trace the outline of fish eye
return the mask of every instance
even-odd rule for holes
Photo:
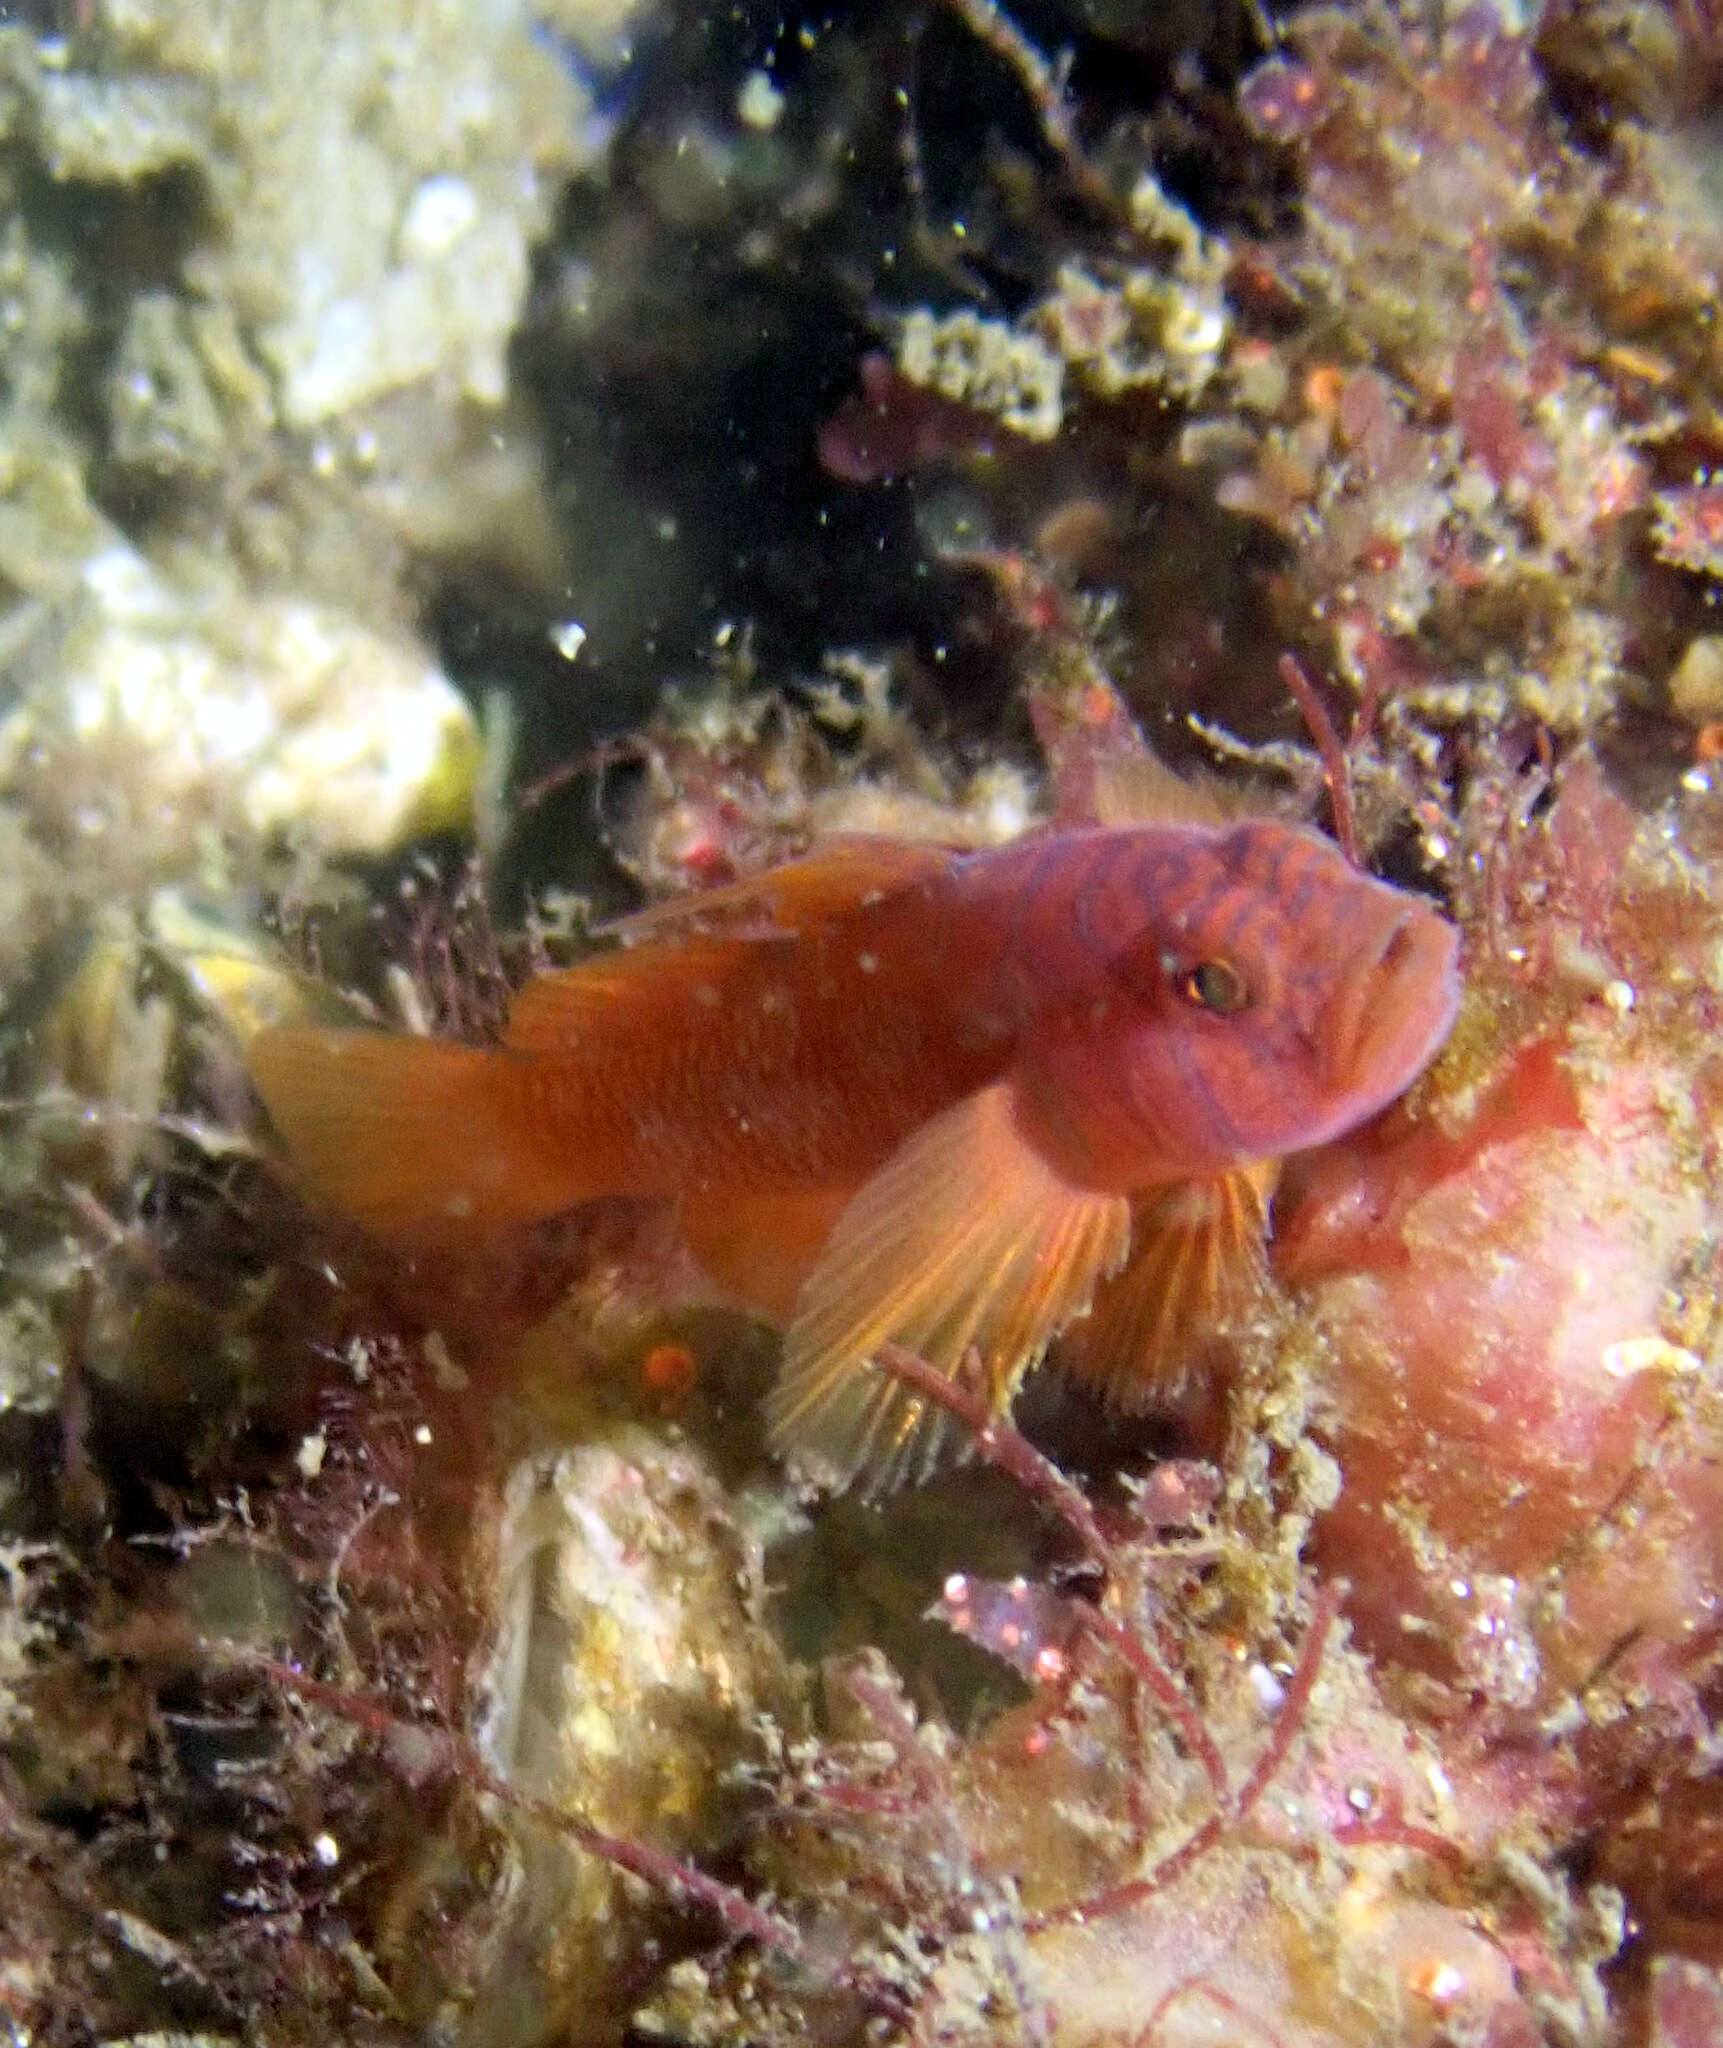
[[[1249,999],[1248,991],[1241,975],[1228,961],[1218,959],[1202,962],[1185,972],[1177,986],[1186,1000],[1216,1015],[1233,1015],[1245,1008]]]

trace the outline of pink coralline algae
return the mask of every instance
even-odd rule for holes
[[[1294,24],[1291,53],[1269,59],[1240,89],[1245,120],[1294,155],[1307,182],[1301,233],[1257,251],[1307,310],[1297,352],[1308,367],[1292,411],[1268,427],[1253,465],[1222,480],[1222,502],[1274,525],[1295,544],[1281,588],[1284,630],[1317,644],[1361,690],[1381,687],[1361,628],[1390,636],[1394,667],[1432,717],[1524,704],[1553,725],[1584,725],[1609,699],[1626,640],[1612,613],[1627,533],[1623,520],[1644,501],[1649,471],[1633,412],[1586,339],[1592,315],[1572,251],[1602,192],[1597,167],[1577,150],[1551,107],[1527,36],[1510,31],[1491,7],[1470,8],[1437,31],[1398,33],[1323,9]]]

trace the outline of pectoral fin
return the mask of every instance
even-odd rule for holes
[[[1133,1203],[1131,1255],[1120,1271],[1097,1288],[1089,1314],[1060,1341],[1058,1365],[1095,1386],[1109,1402],[1125,1410],[1143,1410],[1177,1388],[1188,1361],[1206,1332],[1246,1305],[1264,1274],[1263,1243],[1277,1166],[1264,1164],[1154,1192]]]
[[[946,1447],[952,1420],[870,1363],[881,1344],[893,1341],[980,1395],[994,1413],[1004,1412],[1022,1376],[1126,1253],[1130,1209],[1126,1199],[1074,1187],[1052,1171],[1019,1132],[1010,1085],[1001,1081],[966,1099],[917,1132],[849,1202],[802,1291],[769,1411],[775,1445],[873,1493],[927,1477]]]

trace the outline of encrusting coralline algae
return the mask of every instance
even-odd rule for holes
[[[585,2043],[1464,2044],[1691,2048],[1723,2040],[1718,1287],[1723,705],[1713,611],[1723,560],[1714,9],[1684,0],[1126,10],[1075,0],[1016,18],[981,0],[795,16],[585,5],[39,0],[0,40],[0,1730],[0,2023],[20,2041]],[[1141,1415],[1110,1368],[1031,1375],[1012,1414],[886,1343],[875,1364],[973,1458],[873,1507],[806,1486],[767,1446],[777,1335],[721,1298],[662,1208],[616,1194],[462,1256],[382,1245],[307,1203],[249,1089],[245,1047],[263,1027],[360,1023],[492,1043],[520,986],[587,956],[630,891],[682,908],[858,831],[974,849],[1173,786],[1136,751],[1140,727],[1200,813],[1312,826],[1459,926],[1464,993],[1451,1037],[1398,1104],[1282,1175],[1265,1271],[1199,1327]]]

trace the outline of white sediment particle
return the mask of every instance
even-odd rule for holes
[[[1451,1963],[1442,1962],[1429,1972],[1420,1988],[1431,2003],[1439,2006],[1451,2003],[1466,1989],[1466,1979],[1461,1970]]]
[[[1669,1342],[1654,1332],[1617,1341],[1605,1347],[1601,1361],[1604,1371],[1613,1378],[1628,1379],[1650,1371],[1679,1375],[1695,1374],[1701,1370],[1701,1359],[1692,1351]]]
[[[765,133],[775,128],[782,117],[785,105],[784,97],[764,70],[756,69],[748,74],[738,95],[736,106],[737,117],[744,126],[756,132]]]
[[[401,224],[397,247],[402,262],[432,261],[447,254],[472,230],[479,218],[479,201],[470,184],[456,175],[440,175],[424,179],[412,196]]]
[[[1254,1662],[1248,1667],[1247,1678],[1259,1705],[1265,1713],[1277,1712],[1285,1702],[1285,1688],[1273,1672],[1261,1662]]]
[[[446,1341],[439,1331],[432,1330],[423,1338],[421,1348],[434,1380],[440,1390],[449,1393],[464,1392],[470,1383],[468,1374],[453,1357]]]
[[[118,541],[91,554],[81,566],[81,581],[105,617],[113,621],[157,620],[171,616],[176,606],[171,591],[150,564],[130,546]]]

